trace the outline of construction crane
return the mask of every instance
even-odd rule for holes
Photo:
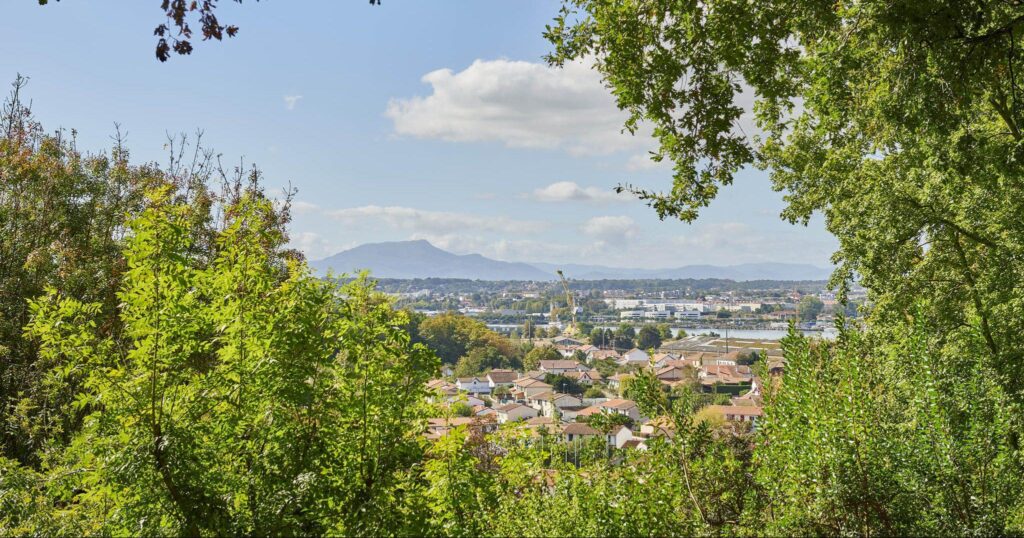
[[[563,271],[559,269],[560,270],[556,270],[566,295],[567,303],[571,313],[571,319],[570,323],[563,332],[566,336],[575,337],[579,331],[576,324],[576,307],[574,297],[569,287],[568,282],[564,275]]]

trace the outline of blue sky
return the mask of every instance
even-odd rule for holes
[[[808,227],[788,225],[777,217],[784,203],[763,172],[745,170],[693,224],[660,220],[641,202],[613,193],[612,187],[623,181],[653,188],[668,188],[671,172],[646,160],[650,139],[620,134],[621,116],[596,74],[584,64],[557,70],[546,67],[541,57],[549,50],[540,33],[559,7],[555,0],[450,1],[388,0],[374,8],[362,0],[268,0],[237,5],[223,0],[218,16],[242,29],[237,37],[222,43],[200,43],[191,57],[174,57],[164,65],[154,59],[152,29],[162,21],[158,0],[62,1],[41,7],[31,0],[8,1],[0,25],[0,79],[11,81],[19,72],[32,78],[27,91],[37,115],[47,128],[76,128],[80,147],[98,151],[109,147],[115,121],[126,131],[134,160],[164,162],[166,134],[204,130],[204,141],[233,163],[241,157],[260,166],[273,190],[292,183],[298,190],[292,242],[314,259],[366,242],[422,238],[455,253],[475,252],[505,260],[589,263],[625,267],[668,267],[699,263],[729,264],[762,261],[803,262],[826,266],[835,244],[818,218]]]

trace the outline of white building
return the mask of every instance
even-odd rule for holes
[[[473,394],[491,394],[491,387],[486,377],[467,377],[465,378],[458,378],[456,382],[456,386],[460,391],[464,391]]]
[[[628,366],[629,365],[647,365],[650,361],[650,357],[647,352],[636,348],[634,348],[623,355],[619,362],[620,364]]]

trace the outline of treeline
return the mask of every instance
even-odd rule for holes
[[[803,293],[815,293],[827,289],[826,281],[791,281],[769,280],[734,281],[727,279],[612,279],[584,280],[572,279],[572,275],[567,275],[571,289],[584,292],[620,291],[642,293],[654,293],[665,292],[695,294],[718,294],[732,291],[776,293],[796,291]],[[423,290],[429,290],[438,293],[458,293],[463,294],[484,293],[521,292],[526,289],[556,296],[564,293],[559,282],[490,281],[438,278],[416,279],[393,279],[383,278],[377,280],[380,290],[391,293],[413,293]]]
[[[525,351],[455,315],[419,320],[397,309],[362,278],[340,285],[313,277],[299,256],[287,250],[288,197],[276,202],[264,193],[255,170],[221,170],[213,153],[178,147],[169,167],[132,164],[123,143],[102,155],[82,154],[68,132],[46,133],[14,94],[0,121],[0,443],[0,535],[586,535],[1008,535],[1024,533],[1024,463],[1021,456],[1020,261],[1017,168],[1002,161],[987,164],[1007,181],[955,190],[957,204],[944,202],[935,180],[877,169],[891,162],[872,156],[871,170],[903,188],[874,190],[857,204],[832,208],[851,228],[841,228],[846,265],[871,283],[875,307],[863,332],[842,330],[835,342],[809,341],[794,335],[784,341],[785,375],[765,384],[765,415],[755,431],[696,419],[694,394],[664,392],[655,377],[641,373],[628,385],[628,394],[659,430],[646,451],[609,451],[603,441],[575,443],[512,425],[487,435],[474,426],[457,428],[434,443],[424,437],[432,411],[425,385],[444,361],[469,368],[528,366],[549,351]],[[940,152],[986,145],[981,155],[1012,155],[1004,132],[992,130],[987,138],[953,144],[927,132],[918,150]],[[911,224],[894,224],[891,205],[910,204],[919,191],[934,197],[928,209],[910,210]],[[818,192],[838,204],[871,182],[862,179]],[[617,3],[599,14],[607,17],[633,5]],[[981,157],[956,163],[965,169],[986,163]]]

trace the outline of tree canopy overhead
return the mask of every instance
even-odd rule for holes
[[[858,275],[873,294],[875,322],[917,314],[926,318],[943,346],[960,337],[980,343],[1006,387],[1020,402],[1024,365],[1017,336],[1022,333],[1024,298],[1017,285],[1023,272],[1024,198],[1020,45],[1024,27],[1024,5],[1014,1],[904,0],[882,2],[789,0],[677,2],[670,0],[564,0],[562,12],[545,33],[553,45],[552,64],[587,58],[603,74],[620,107],[629,112],[627,130],[650,124],[659,146],[652,158],[674,163],[672,188],[658,192],[622,185],[650,203],[660,216],[692,221],[743,166],[767,168],[774,188],[785,193],[784,219],[805,224],[818,211],[838,241],[836,284]],[[748,115],[741,102],[753,101]]]

